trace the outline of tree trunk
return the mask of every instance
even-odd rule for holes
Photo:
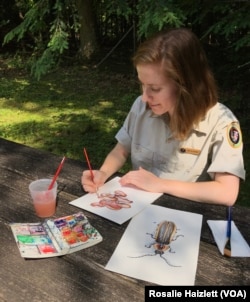
[[[93,53],[97,50],[98,46],[97,41],[95,29],[95,20],[93,14],[92,7],[91,3],[93,2],[90,0],[77,0],[76,2],[80,19],[80,53],[82,57],[89,59]]]

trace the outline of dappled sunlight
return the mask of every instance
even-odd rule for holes
[[[104,108],[110,108],[114,107],[114,103],[110,101],[100,101],[97,103],[101,106],[99,108],[103,107]]]
[[[15,79],[14,79],[13,83],[15,83],[19,84],[19,86],[24,88],[25,87],[30,85],[30,84],[27,79],[26,81],[24,78],[18,78],[20,79],[17,78]]]
[[[41,107],[39,106],[40,105],[32,102],[25,102],[23,105],[23,110],[33,111],[37,111],[41,109]]]

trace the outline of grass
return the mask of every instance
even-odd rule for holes
[[[122,71],[112,68],[107,64],[99,68],[82,65],[61,68],[43,78],[39,82],[31,78],[25,70],[19,67],[19,62],[0,57],[0,72],[4,74],[0,82],[0,137],[36,148],[46,150],[61,156],[65,155],[70,158],[85,161],[82,150],[86,147],[94,167],[99,167],[107,154],[116,143],[114,136],[122,124],[134,100],[139,93],[139,89],[135,75],[131,69],[131,64],[122,66]],[[247,181],[242,184],[238,203],[245,206],[249,206],[250,194],[250,187]],[[246,170],[250,165],[250,152],[246,149],[245,156]],[[243,134],[248,131],[248,124],[243,122]],[[125,172],[131,167],[128,163],[121,172]],[[249,147],[249,134],[245,136],[248,140],[246,143]]]
[[[48,75],[38,82],[30,77],[24,70],[12,65],[14,61],[0,60],[0,71],[6,73],[0,82],[0,136],[7,139],[40,149],[46,150],[59,155],[65,155],[70,158],[84,160],[82,151],[85,146],[94,164],[97,168],[102,162],[107,154],[116,142],[114,136],[122,124],[129,110],[132,103],[140,90],[133,74],[127,75],[102,69],[95,69],[85,66],[62,68]]]

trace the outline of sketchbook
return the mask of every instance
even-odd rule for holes
[[[59,256],[72,253],[92,246],[102,241],[102,236],[89,222],[86,216],[81,212],[74,214],[54,219],[46,219],[45,221],[36,223],[11,223],[10,226],[21,255],[24,258],[43,258]]]
[[[202,220],[203,216],[199,214],[172,209],[154,205],[149,205],[131,220],[121,239],[106,266],[105,269],[124,275],[156,284],[169,286],[170,285],[178,286],[187,285],[194,285],[197,267],[199,251]]]
[[[102,186],[98,190],[98,194],[94,193],[89,193],[68,203],[72,205],[93,213],[107,219],[112,221],[118,224],[122,224],[137,214],[141,211],[148,205],[152,203],[162,195],[162,193],[155,193],[142,190],[134,187],[128,186],[122,186],[119,181],[121,177],[115,177],[109,181]]]

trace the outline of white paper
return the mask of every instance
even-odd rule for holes
[[[202,215],[193,213],[175,210],[155,205],[148,205],[145,209],[135,216],[130,222],[117,247],[105,268],[108,270],[142,280],[161,285],[194,285],[198,259],[202,219]],[[155,253],[157,246],[145,247],[155,242],[155,239],[149,234],[154,234],[158,224],[163,221],[170,221],[176,223],[177,231],[172,241],[169,245],[171,249],[166,251],[161,255]]]
[[[96,193],[89,193],[77,199],[68,203],[70,204],[98,215],[108,219],[119,224],[121,224],[125,222],[145,208],[145,207],[153,202],[163,194],[161,193],[153,193],[138,189],[121,185],[119,181],[120,177],[116,177],[111,180],[98,189],[98,194],[105,193],[109,193],[113,194],[116,190],[120,190],[126,194],[126,198],[131,201],[130,208],[124,208],[117,210],[113,210],[109,208],[105,207],[93,207],[91,204],[100,200],[100,198],[98,198]]]
[[[250,250],[249,246],[236,226],[234,222],[235,221],[232,221],[231,226],[231,256],[234,257],[250,257]],[[214,238],[219,250],[223,256],[224,253],[224,247],[226,243],[227,237],[227,221],[209,220],[207,222],[212,232]]]

